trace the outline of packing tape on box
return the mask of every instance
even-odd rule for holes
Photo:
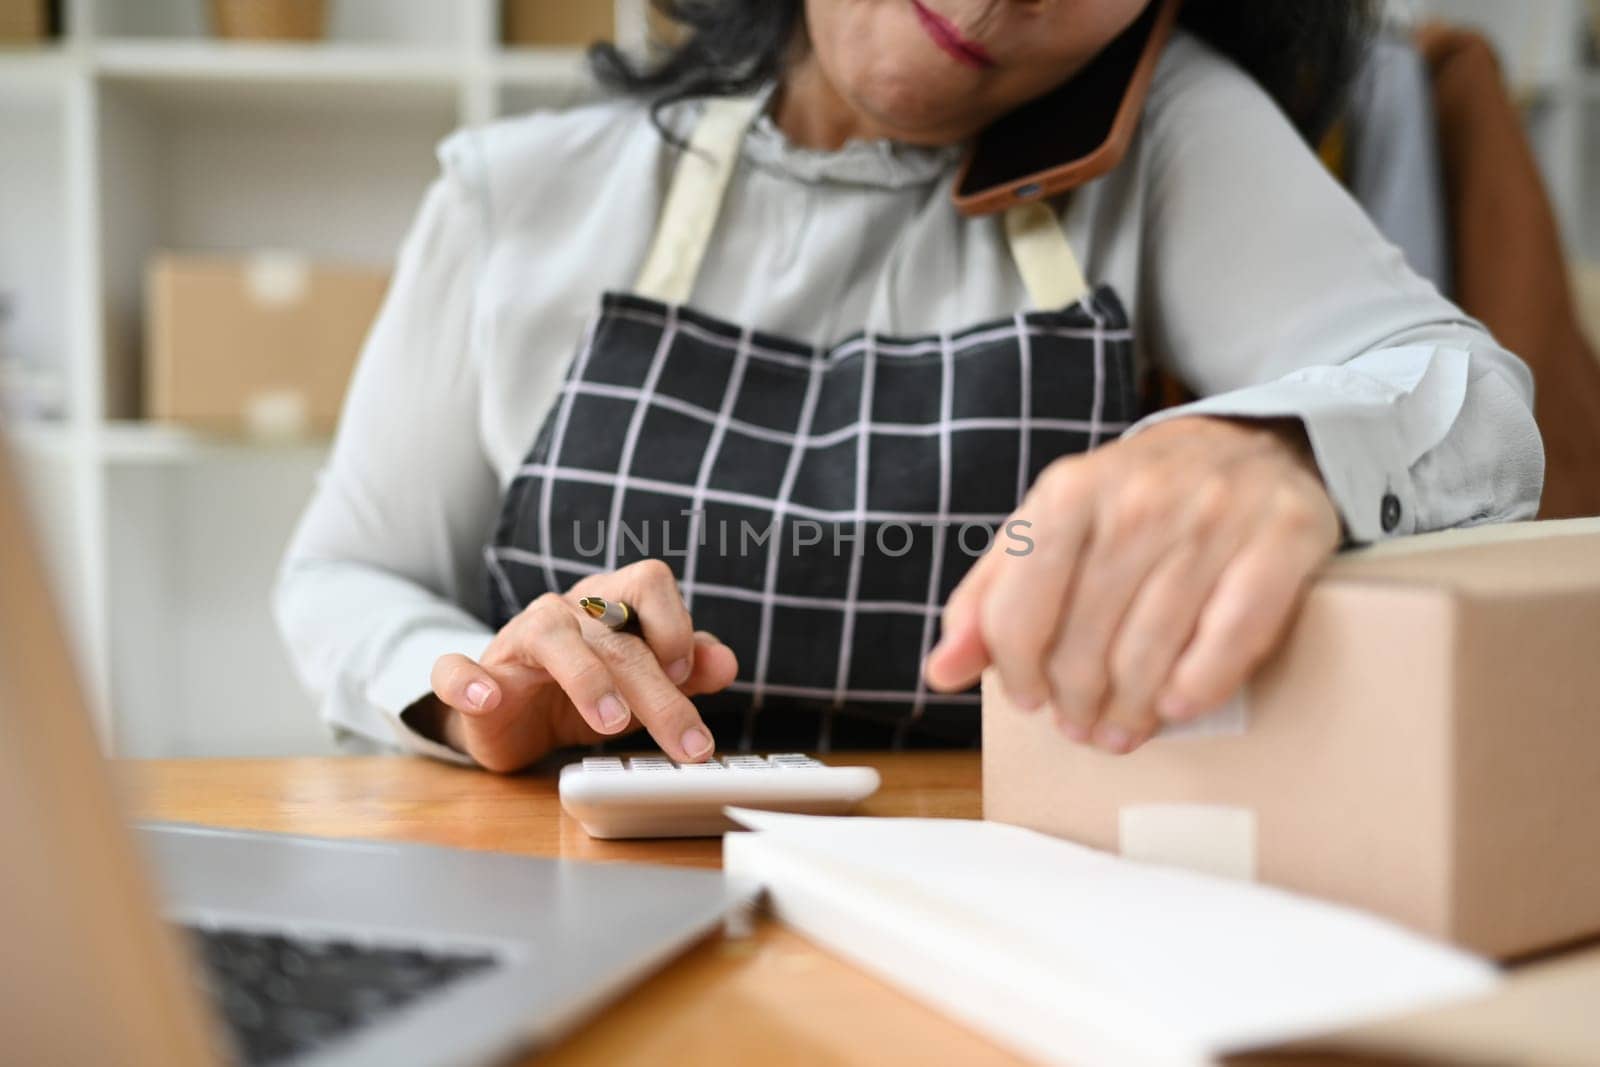
[[[244,421],[246,431],[251,437],[266,440],[293,440],[305,437],[311,428],[307,398],[303,392],[293,389],[263,389],[252,393],[245,402]]]
[[[1151,804],[1126,806],[1119,810],[1119,851],[1123,858],[1177,867],[1209,875],[1252,881],[1256,878],[1257,830],[1255,811],[1243,807],[1202,804]]]
[[[304,299],[310,287],[311,267],[306,257],[287,252],[263,252],[250,257],[245,269],[244,280],[250,297],[265,307],[277,307],[294,304]]]

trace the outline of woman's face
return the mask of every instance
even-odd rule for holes
[[[925,144],[955,143],[974,135],[997,118],[1066,81],[1135,20],[1149,0],[805,0],[805,18],[813,57],[836,95],[872,128],[896,140]]]

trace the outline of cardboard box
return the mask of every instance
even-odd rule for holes
[[[50,23],[47,0],[0,0],[0,43],[24,43],[41,41],[47,36]]]
[[[616,32],[615,5],[611,0],[503,0],[503,34],[505,43],[512,46],[551,47],[584,47],[601,40],[613,40]]]
[[[1600,519],[1479,528],[1406,539],[1337,559],[1313,588],[1285,645],[1253,681],[1236,712],[1188,733],[1160,737],[1120,758],[1072,744],[1055,729],[1050,713],[1019,713],[985,680],[983,770],[985,815],[1124,854],[1241,875],[1378,912],[1432,935],[1496,957],[1511,957],[1600,932]]]
[[[229,432],[241,430],[285,436],[331,429],[337,420],[348,378],[387,288],[387,274],[373,269],[316,265],[296,256],[223,257],[163,254],[152,260],[147,279],[146,416]]]
[[[647,41],[650,48],[660,51],[673,49],[684,43],[689,35],[688,27],[668,17],[652,4],[647,9]]]
[[[325,35],[327,0],[212,0],[210,7],[213,31],[219,37],[227,39],[289,41],[304,41],[319,40]]]

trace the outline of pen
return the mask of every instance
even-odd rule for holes
[[[609,601],[600,597],[581,597],[578,605],[590,616],[614,631],[641,635],[641,629],[637,615],[630,605],[620,600]]]

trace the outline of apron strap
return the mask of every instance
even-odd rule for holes
[[[691,296],[746,131],[766,99],[766,95],[708,98],[685,151],[681,154],[644,267],[634,287],[637,294],[669,304],[684,305]],[[1075,303],[1090,290],[1058,216],[1046,203],[1035,201],[1014,206],[1005,212],[1004,225],[1011,253],[1035,309],[1057,310]]]
[[[1060,220],[1047,203],[1034,201],[1010,207],[1005,213],[1004,225],[1012,256],[1036,310],[1054,311],[1075,303],[1087,293],[1089,288]]]
[[[766,98],[764,93],[749,97],[708,99],[685,151],[681,154],[646,262],[634,287],[637,294],[672,305],[686,304],[691,294],[746,130]]]

